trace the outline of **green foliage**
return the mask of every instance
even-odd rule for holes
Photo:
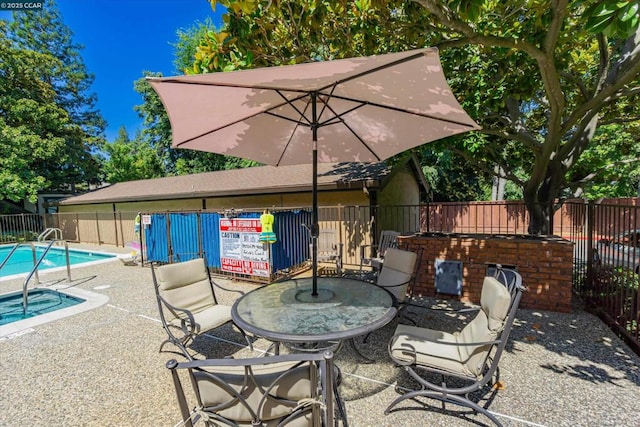
[[[72,190],[79,186],[98,182],[99,160],[94,154],[103,142],[104,121],[95,107],[96,99],[95,94],[88,92],[94,78],[87,71],[80,54],[82,47],[74,43],[71,31],[63,22],[53,0],[43,10],[14,12],[12,22],[2,21],[1,30],[3,57],[7,64],[2,68],[6,77],[0,83],[5,94],[4,100],[7,106],[0,111],[2,122],[2,138],[11,148],[4,147],[8,154],[2,160],[12,165],[10,169],[20,171],[14,174],[3,170],[4,180],[10,180],[9,176],[20,176],[19,180],[14,180],[5,196],[12,199],[26,197],[32,200],[39,190]],[[33,153],[32,158],[15,163],[15,159],[25,153]]]
[[[49,187],[58,179],[57,170],[48,166],[56,165],[64,153],[66,139],[75,137],[79,131],[78,127],[71,123],[68,113],[56,103],[56,93],[48,82],[52,71],[57,67],[58,61],[49,55],[15,48],[5,36],[4,30],[0,32],[0,197],[17,202],[26,198],[32,202],[36,201],[38,191]],[[0,30],[5,26],[0,20]]]
[[[636,123],[633,131],[618,124],[608,124],[599,127],[598,132],[594,137],[591,145],[583,154],[571,174],[578,177],[594,175],[586,182],[579,180],[573,183],[574,192],[591,200],[596,200],[602,198],[629,197],[637,194],[640,187],[640,138],[640,124]],[[607,159],[607,162],[603,164],[603,159]]]
[[[556,199],[585,190],[590,182],[616,182],[621,193],[632,189],[637,180],[632,173],[611,166],[638,162],[637,152],[606,150],[589,154],[583,163],[578,163],[584,153],[601,144],[599,126],[603,123],[617,123],[619,132],[633,133],[629,126],[640,117],[638,102],[640,65],[637,1],[619,2],[608,0],[558,1],[432,0],[354,1],[223,0],[215,2],[226,6],[225,26],[218,35],[218,43],[194,63],[194,72],[212,71],[197,61],[206,57],[207,64],[224,62],[234,54],[243,58],[253,53],[253,61],[246,66],[262,66],[390,52],[431,45],[439,47],[445,72],[454,92],[464,107],[482,126],[481,134],[448,139],[446,147],[483,175],[495,171],[514,184],[509,190],[523,195],[532,219],[530,232],[547,234]],[[439,167],[449,167],[437,176],[452,175],[460,178],[444,185],[443,189],[468,189],[468,197],[476,196],[478,187],[455,169],[458,163],[438,161]],[[445,190],[443,194],[460,197],[460,193]]]
[[[190,73],[199,43],[210,33],[215,33],[216,30],[210,18],[207,18],[204,23],[197,22],[191,27],[184,29],[179,29],[177,33],[178,40],[173,44],[175,57],[174,62],[174,68],[179,73],[186,74]]]
[[[130,140],[129,136],[125,128],[121,127],[115,140],[111,143],[104,146],[104,150],[107,155],[106,159],[103,163],[102,171],[105,177],[105,182],[112,183],[154,178],[162,176],[162,167],[154,149],[140,139],[138,134],[134,140]]]
[[[638,26],[640,19],[640,1],[634,0],[621,1],[619,0],[602,0],[593,3],[585,10],[584,15],[586,19],[586,26],[589,31],[593,33],[602,33],[608,37],[626,38],[632,35]]]
[[[431,197],[433,201],[441,202],[477,200],[482,200],[485,196],[483,188],[490,184],[490,177],[484,175],[480,175],[475,171],[467,167],[463,159],[450,150],[445,149],[440,151],[434,151],[426,149],[421,152],[421,164],[423,164],[423,172],[430,185],[431,193]]]

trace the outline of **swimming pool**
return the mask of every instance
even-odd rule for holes
[[[32,331],[34,327],[94,309],[103,305],[109,300],[108,296],[65,284],[58,284],[45,288],[34,288],[29,290],[28,312],[33,315],[29,316],[22,316],[22,291],[0,295],[0,304],[5,308],[0,310],[1,315],[11,317],[11,321],[0,323],[0,342],[20,335]],[[45,297],[50,301],[37,301],[41,296]]]
[[[34,267],[32,248],[28,245],[24,245],[19,247],[11,256],[0,272],[0,280],[6,280],[28,274]],[[71,266],[80,266],[89,265],[93,263],[110,261],[117,258],[115,254],[69,249],[69,262]],[[45,258],[40,265],[38,271],[60,268],[66,268],[66,257],[64,248],[55,247],[51,247]],[[15,245],[0,245],[0,264],[5,260]],[[46,247],[36,245],[36,259],[40,258]]]
[[[23,311],[23,294],[19,292],[10,294],[0,295],[0,325],[11,323],[59,310],[79,304],[85,301],[84,299],[65,294],[54,290],[44,289],[32,289],[28,291],[28,297],[27,312]]]

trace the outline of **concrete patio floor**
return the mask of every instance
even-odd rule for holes
[[[116,261],[72,270],[72,283],[63,282],[64,273],[40,274],[43,284],[77,288],[107,296],[107,303],[91,310],[44,324],[0,339],[0,425],[65,426],[180,426],[180,417],[169,373],[165,367],[167,360],[178,356],[157,350],[166,336],[159,322],[149,268],[126,266]],[[640,359],[597,318],[577,307],[570,314],[519,309],[509,344],[500,364],[500,381],[503,387],[495,393],[489,408],[507,426],[640,426]],[[343,372],[342,392],[351,427],[444,425],[451,426],[490,425],[488,419],[451,405],[443,412],[438,401],[405,402],[389,415],[384,415],[384,409],[398,394],[396,387],[412,386],[408,375],[394,366],[385,348],[395,328],[393,322],[372,335],[367,343],[358,342],[359,348],[376,360],[375,364],[362,363],[347,345],[337,356],[336,362]],[[250,352],[240,334],[230,325],[215,331],[215,336],[197,340],[191,349],[201,357],[258,357],[270,344],[264,340],[256,340],[254,353]],[[454,330],[466,319],[412,307],[410,316],[422,326]],[[231,290],[249,291],[258,285],[215,279]],[[0,281],[0,294],[22,289],[22,280]],[[123,253],[128,250],[109,246],[70,245],[77,248]],[[221,292],[221,302],[231,305],[239,293]],[[432,306],[439,302],[423,299],[422,304]]]

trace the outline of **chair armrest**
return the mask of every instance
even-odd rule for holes
[[[492,340],[488,341],[465,343],[452,342],[440,341],[432,341],[432,342],[443,345],[464,346],[475,346],[490,345],[497,344],[501,342],[500,340]],[[423,340],[423,338],[417,335],[408,333],[403,333],[403,335],[416,340],[419,341]],[[407,344],[401,344],[401,347],[413,347]],[[393,335],[392,340],[398,335]]]
[[[195,319],[193,315],[189,310],[176,307],[172,305],[159,295],[158,297],[159,301],[175,316],[181,319],[181,328],[185,334],[194,334],[196,325]],[[168,326],[170,325],[163,318],[163,322]],[[187,319],[179,314],[183,312]],[[188,325],[186,324],[188,319]]]
[[[401,287],[409,284],[412,280],[413,279],[410,279],[406,281],[401,283],[390,285],[382,285],[378,284],[377,286],[384,289],[385,288],[392,288]]]
[[[412,306],[436,312],[451,313],[459,313],[472,312],[480,310],[481,306],[458,309],[444,308],[439,308],[429,307],[417,304],[411,304]]]
[[[396,363],[402,366],[410,366],[417,363],[417,354],[423,354],[428,356],[431,354],[417,351],[413,345],[406,343],[401,344],[400,347],[410,351],[413,357],[413,361],[409,361],[409,362],[397,359],[393,357],[393,343],[398,335],[394,335],[389,341],[388,346],[388,353],[394,361]],[[472,343],[460,343],[437,341],[435,343],[444,345],[461,346],[471,346],[492,345],[499,344],[501,340],[493,340],[491,341]],[[417,341],[423,341],[423,338],[413,334],[407,333],[401,334]]]
[[[241,295],[245,295],[245,292],[240,290],[236,290],[227,288],[222,286],[212,279],[210,279],[210,281],[214,287],[218,288],[222,290],[235,293],[239,293]]]
[[[360,254],[361,258],[370,258],[370,256],[365,256],[365,249],[368,248],[372,248],[370,249],[376,248],[379,246],[376,244],[366,244],[360,246]]]

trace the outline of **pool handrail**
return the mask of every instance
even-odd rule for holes
[[[34,249],[34,266],[28,275],[23,285],[23,314],[26,314],[27,309],[28,305],[28,296],[27,287],[30,280],[33,275],[36,274],[37,281],[40,283],[37,271],[40,264],[44,259],[46,255],[55,242],[63,242],[65,247],[67,274],[68,281],[72,282],[71,275],[68,244],[65,240],[61,240],[53,239],[49,243],[38,260],[35,262],[35,247],[32,242],[31,244]]]
[[[30,245],[32,249],[33,258],[34,266],[35,264],[37,259],[35,246],[33,242],[28,242],[24,243],[18,243],[14,245],[14,246],[5,259],[0,264],[0,272],[2,269],[8,262],[11,257],[16,251],[19,247],[26,245]],[[39,277],[37,271],[36,272],[36,279],[39,284]]]
[[[58,228],[47,228],[41,233],[37,236],[37,242],[41,242],[45,241],[47,237],[53,233],[54,235],[54,240],[62,240],[62,230]]]

